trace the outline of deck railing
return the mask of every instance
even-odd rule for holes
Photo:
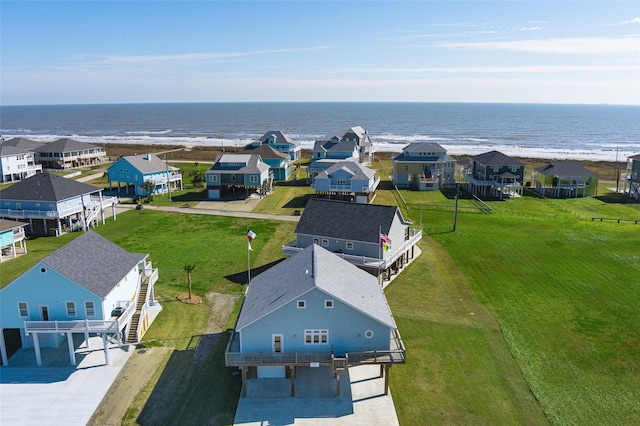
[[[102,333],[106,332],[113,333],[117,333],[118,329],[118,320],[86,320],[64,321],[52,320],[54,321],[32,321],[28,320],[24,322],[25,324],[25,331],[27,335],[31,333],[71,332],[76,333],[82,332],[97,333]]]
[[[279,353],[269,352],[239,352],[238,333],[233,332],[229,340],[225,354],[225,366],[267,366],[271,365],[306,366],[312,363],[316,363],[320,365],[331,365],[334,355],[331,351],[321,352],[283,352]],[[387,350],[380,350],[347,352],[345,356],[349,361],[349,365],[374,364],[405,363],[406,352],[398,330],[394,330],[391,337],[390,345],[391,349]]]

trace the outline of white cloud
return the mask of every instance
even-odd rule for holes
[[[640,71],[640,64],[635,65],[591,65],[567,66],[563,65],[559,66],[502,66],[458,67],[436,67],[414,68],[353,68],[330,70],[321,71],[328,74],[349,73],[375,73],[396,74],[400,73],[409,74],[432,73],[512,73],[516,74],[527,73],[553,73],[576,72],[629,72]]]
[[[575,54],[597,54],[601,55],[612,54],[638,54],[640,51],[640,36],[635,36],[631,37],[611,38],[568,38],[546,39],[536,39],[512,41],[463,42],[440,43],[435,46],[446,48],[454,48],[480,50],[495,50],[529,52],[544,53]]]
[[[640,24],[640,17],[639,17],[637,18],[636,18],[629,20],[622,21],[617,23],[609,24],[611,26],[617,26],[635,24]]]

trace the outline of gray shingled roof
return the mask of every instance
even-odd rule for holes
[[[7,200],[41,201],[56,202],[76,197],[81,195],[93,193],[100,191],[100,188],[85,183],[79,182],[48,173],[40,173],[20,181],[4,189],[0,190],[0,199]]]
[[[259,174],[271,168],[262,161],[260,156],[256,154],[222,154],[217,156],[214,165],[208,170],[224,173],[244,173],[242,174],[253,173]],[[246,163],[246,165],[237,169],[224,168],[219,165],[224,162],[239,163]]]
[[[13,146],[1,144],[0,147],[0,156],[4,157],[5,156],[10,156],[23,154],[29,151],[29,150]]]
[[[388,233],[396,214],[404,221],[400,212],[397,207],[371,204],[352,203],[340,201],[313,198],[308,201],[294,232],[300,234],[342,239],[364,242],[378,243],[380,227],[384,233]]]
[[[333,165],[327,169],[319,173],[316,179],[330,178],[329,176],[339,170],[345,170],[349,171],[353,178],[358,179],[371,179],[375,177],[375,170],[370,169],[359,163],[352,161],[342,161]]]
[[[167,168],[167,163],[155,155],[153,154],[145,154],[141,155],[137,155],[129,156],[122,157],[140,172],[143,174],[149,174],[153,173],[166,172]],[[172,166],[168,166],[169,170],[180,170],[177,168]]]
[[[586,169],[580,162],[574,161],[558,161],[545,166],[536,168],[535,170],[547,176],[558,176],[561,178],[582,178],[586,176],[590,176],[597,177],[597,174]]]
[[[489,166],[521,166],[524,164],[516,159],[508,156],[498,151],[493,150],[471,157],[471,160],[475,161],[481,164]]]
[[[268,145],[252,146],[254,145],[248,145],[238,154],[255,154],[260,155],[264,160],[265,158],[272,159],[286,159],[290,157],[286,154],[279,151]]]
[[[269,131],[263,134],[263,136],[259,138],[260,143],[261,142],[265,142],[268,138],[269,136],[274,135],[276,136],[276,143],[279,144],[285,144],[296,145],[296,143],[289,139],[289,137],[282,132],[278,130],[274,131]]]
[[[419,143],[411,143],[403,148],[403,152],[427,152],[442,153],[446,153],[446,149],[437,143],[431,142],[423,142]]]
[[[13,220],[1,219],[0,220],[0,231],[6,231],[6,230],[18,228],[23,227],[28,225],[28,223]]]
[[[33,141],[29,139],[23,138],[13,138],[9,140],[2,142],[2,145],[7,146],[13,146],[25,150],[32,151],[36,148],[43,145],[45,143]]]
[[[89,149],[98,149],[101,147],[94,145],[77,141],[72,139],[66,138],[62,138],[55,141],[43,144],[33,150],[36,152],[41,153],[57,153],[79,151]]]
[[[331,253],[318,245],[312,245],[253,278],[249,286],[236,326],[237,330],[241,329],[299,297],[310,290],[316,288],[372,318],[395,330],[396,326],[382,290],[375,277]]]
[[[59,249],[40,262],[44,264],[102,298],[106,297],[109,293],[137,264],[145,259],[149,255],[130,253],[96,233],[92,231],[88,231],[74,240]]]
[[[634,155],[627,158],[635,160],[640,160],[640,154],[638,154]]]

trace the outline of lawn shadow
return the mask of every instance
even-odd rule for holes
[[[610,204],[640,204],[640,200],[634,200],[625,194],[619,193],[609,193],[602,195],[594,196],[594,198],[605,203]]]
[[[173,202],[203,201],[207,199],[207,195],[206,190],[207,189],[196,192],[189,192],[179,195],[171,197]]]
[[[225,276],[224,278],[234,283],[239,284],[248,284],[248,271],[244,269],[244,271],[229,275]],[[285,259],[280,259],[269,263],[255,268],[251,268],[251,277],[254,277],[272,267],[284,260]]]
[[[315,194],[306,194],[301,196],[295,197],[290,200],[284,205],[281,207],[286,208],[305,208],[307,203],[310,199],[315,197]]]
[[[211,335],[192,336],[190,343],[185,350],[174,350],[164,368],[147,401],[136,419],[137,424],[145,425],[152,424],[233,424],[237,404],[241,388],[240,376],[231,374],[238,369],[225,367],[224,362],[224,353],[230,332],[224,332]],[[205,342],[208,336],[215,342],[209,356],[202,360],[197,359],[199,349]]]

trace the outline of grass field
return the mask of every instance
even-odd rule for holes
[[[404,215],[426,232],[420,246],[423,252],[385,291],[407,349],[407,364],[391,368],[391,389],[401,425],[428,424],[640,424],[640,237],[640,224],[590,221],[591,216],[640,218],[639,204],[623,204],[605,192],[598,198],[551,200],[526,197],[491,203],[493,214],[482,214],[466,200],[460,200],[456,233],[451,233],[453,201],[438,192],[422,193],[402,190],[400,198],[384,180],[375,203],[400,205]],[[129,211],[95,230],[129,251],[148,253],[161,274],[155,292],[164,309],[145,336],[144,345],[171,348],[171,352],[127,413],[125,423],[149,424],[162,417],[165,424],[226,424],[232,421],[239,391],[239,381],[223,364],[224,335],[205,364],[199,367],[190,361],[194,336],[200,335],[207,326],[206,305],[184,305],[174,298],[187,290],[183,265],[194,260],[193,291],[202,298],[208,292],[242,294],[247,273],[246,229],[248,225],[257,234],[252,255],[253,275],[281,258],[280,245],[292,240],[295,223],[144,211]],[[28,241],[29,255],[2,264],[2,285],[6,285],[26,268],[78,234],[70,234],[56,238],[39,238]],[[301,207],[311,192],[307,186],[282,185],[260,203],[256,211],[282,214]]]

